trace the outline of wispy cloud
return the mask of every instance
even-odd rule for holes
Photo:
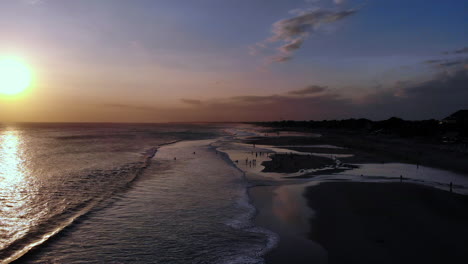
[[[320,93],[325,91],[327,88],[323,86],[313,85],[312,85],[302,89],[290,91],[289,94],[296,95],[308,95]]]
[[[186,99],[182,98],[181,101],[186,104],[193,105],[201,105],[202,103],[202,101],[194,99]]]
[[[128,104],[112,103],[109,103],[101,105],[106,108],[111,108],[124,110],[129,111],[127,110],[134,111],[154,111],[159,110],[156,108],[147,106],[143,106]]]
[[[29,5],[36,5],[43,4],[45,0],[21,0],[22,3]]]
[[[425,63],[431,65],[439,67],[449,67],[453,66],[462,65],[468,63],[468,59],[460,58],[456,59],[441,59],[429,60],[425,61]]]
[[[436,59],[433,59],[424,61],[424,63],[432,66],[444,68],[456,67],[457,66],[467,67],[468,63],[468,47],[464,47],[464,48],[459,49],[442,53],[443,55],[447,55]]]
[[[290,60],[293,58],[294,52],[301,48],[305,41],[314,33],[324,25],[333,23],[355,14],[358,10],[350,9],[352,10],[337,11],[314,9],[297,9],[292,12],[296,15],[291,18],[279,20],[272,25],[272,31],[273,35],[267,39],[254,45],[251,49],[251,54],[257,55],[261,49],[269,49],[271,45],[280,44],[280,46],[276,48],[276,54],[269,58],[269,62],[285,62]]]
[[[444,54],[468,54],[468,47],[466,47],[456,50],[452,51],[444,52]]]

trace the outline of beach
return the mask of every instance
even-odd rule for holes
[[[320,170],[297,177],[299,181],[295,183],[290,182],[277,186],[258,186],[250,188],[250,194],[254,205],[259,211],[255,220],[256,224],[274,231],[281,238],[276,248],[266,255],[266,263],[433,263],[458,263],[467,261],[468,231],[466,224],[468,217],[468,196],[449,191],[450,171],[454,171],[464,183],[459,185],[466,189],[466,169],[464,154],[451,152],[428,145],[418,148],[420,143],[381,139],[374,137],[357,138],[347,134],[332,134],[319,137],[315,135],[260,137],[253,137],[243,140],[247,144],[268,145],[314,155],[297,155],[289,153],[270,155],[272,159],[262,164],[266,173],[282,173],[283,179],[300,168],[307,169],[318,169],[330,166],[331,159],[326,160],[321,155],[338,156],[340,161],[351,166],[342,170],[338,169]],[[400,173],[407,172],[408,177],[399,178]],[[391,168],[389,176],[384,173],[386,168]],[[438,158],[438,162],[430,162]]]
[[[354,154],[351,157],[343,158],[343,162],[352,163],[381,163],[398,162],[419,165],[427,165],[431,167],[443,169],[461,173],[468,174],[468,166],[465,164],[468,159],[468,149],[464,147],[453,147],[438,143],[424,141],[417,139],[409,139],[384,135],[375,135],[353,131],[339,131],[330,129],[326,130],[314,130],[313,133],[302,133],[302,136],[287,136],[259,137],[253,137],[245,140],[246,143],[267,145],[282,146],[287,145],[288,149],[317,152],[317,153]],[[338,146],[342,148],[301,147],[304,146],[323,145],[329,145]]]
[[[419,185],[394,183],[357,183],[341,182],[339,183],[324,183],[314,187],[307,188],[305,195],[309,204],[316,212],[316,217],[310,220],[313,230],[309,234],[309,238],[318,241],[328,252],[328,263],[459,263],[468,261],[468,255],[466,251],[468,244],[468,228],[466,224],[468,220],[468,197]]]
[[[270,228],[279,233],[280,241],[278,247],[266,255],[266,263],[424,263],[461,263],[467,260],[468,230],[466,223],[468,216],[468,197],[418,185],[402,183],[379,183],[333,182],[306,187],[304,193],[299,192],[300,188],[290,189],[289,193],[282,187],[268,188],[264,187],[254,188],[251,192],[254,202],[260,211],[256,224]],[[307,218],[309,226],[299,223]],[[287,209],[280,213],[278,204]],[[307,204],[299,202],[302,195]]]

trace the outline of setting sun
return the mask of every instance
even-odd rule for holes
[[[9,95],[15,95],[20,93],[27,89],[30,86],[32,77],[31,78],[31,73],[27,66],[21,61],[17,59],[11,58],[2,58],[0,61],[0,94]]]

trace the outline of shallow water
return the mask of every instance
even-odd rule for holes
[[[186,124],[180,125],[168,124],[154,125],[82,124],[30,124],[16,125],[0,125],[0,261],[6,263],[22,255],[33,247],[42,243],[68,226],[79,217],[86,214],[98,205],[127,189],[131,183],[147,170],[150,161],[158,145],[183,139],[191,139],[212,137],[219,133],[220,127],[205,125],[196,125]]]
[[[151,165],[129,191],[124,193],[110,205],[103,209],[95,212],[79,223],[78,227],[70,230],[56,241],[44,248],[27,263],[39,263],[47,261],[63,263],[243,263],[262,263],[262,257],[268,239],[262,231],[252,226],[251,221],[254,210],[248,202],[243,174],[228,162],[208,144],[212,141],[189,141],[163,147],[157,153]]]

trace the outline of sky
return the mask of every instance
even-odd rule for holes
[[[222,121],[314,120],[356,118],[385,119],[396,116],[408,119],[440,119],[460,109],[468,109],[468,1],[462,0],[180,0],[1,0],[0,5],[0,56],[14,56],[25,62],[33,73],[33,81],[27,92],[19,96],[0,96],[0,122],[169,122]]]

